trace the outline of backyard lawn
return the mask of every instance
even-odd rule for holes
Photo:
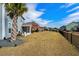
[[[46,31],[44,32],[40,32],[34,33],[26,37],[19,37],[21,38],[26,42],[16,47],[6,47],[0,48],[0,55],[10,55],[15,56],[13,55],[18,55],[29,56],[27,55],[34,56],[32,55],[38,56],[36,55],[44,56],[49,55],[51,56],[56,55],[61,56],[65,55],[63,56],[68,55],[79,55],[79,53],[75,47],[76,46],[71,45],[64,37],[57,32],[50,32]]]

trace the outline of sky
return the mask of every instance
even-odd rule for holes
[[[34,3],[28,3],[29,4],[26,4],[27,9],[28,7],[28,11],[23,14],[23,15],[26,20],[23,21],[26,22],[32,22],[33,21],[37,23],[41,26],[44,27],[44,26],[49,27],[55,28],[54,27],[58,28],[64,25],[66,25],[72,22],[78,22],[79,20],[79,3],[36,3],[38,4]]]

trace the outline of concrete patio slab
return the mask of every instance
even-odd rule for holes
[[[15,40],[17,41],[10,42],[9,40],[0,40],[0,47],[14,47],[23,43],[23,40],[19,39]]]

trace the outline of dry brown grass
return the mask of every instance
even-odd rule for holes
[[[20,37],[22,38],[24,38],[22,39],[26,42],[25,43],[19,46],[15,47],[9,47],[5,48],[7,47],[3,48],[0,48],[0,55],[25,55],[23,56],[27,55],[25,56],[32,55],[30,56],[35,55],[37,55],[35,56],[40,55],[45,55],[43,56],[48,55],[60,55],[58,56],[63,55],[79,55],[79,53],[74,46],[73,46],[63,37],[61,37],[63,36],[56,32],[37,32],[39,33],[34,33],[29,36],[25,37]]]

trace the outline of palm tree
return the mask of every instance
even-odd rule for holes
[[[8,14],[7,14],[12,20],[12,25],[11,38],[12,42],[14,40],[16,40],[17,33],[16,28],[17,30],[17,26],[16,22],[19,16],[22,16],[24,12],[27,12],[27,6],[26,8],[25,4],[21,3],[6,3],[5,6],[5,8]]]

